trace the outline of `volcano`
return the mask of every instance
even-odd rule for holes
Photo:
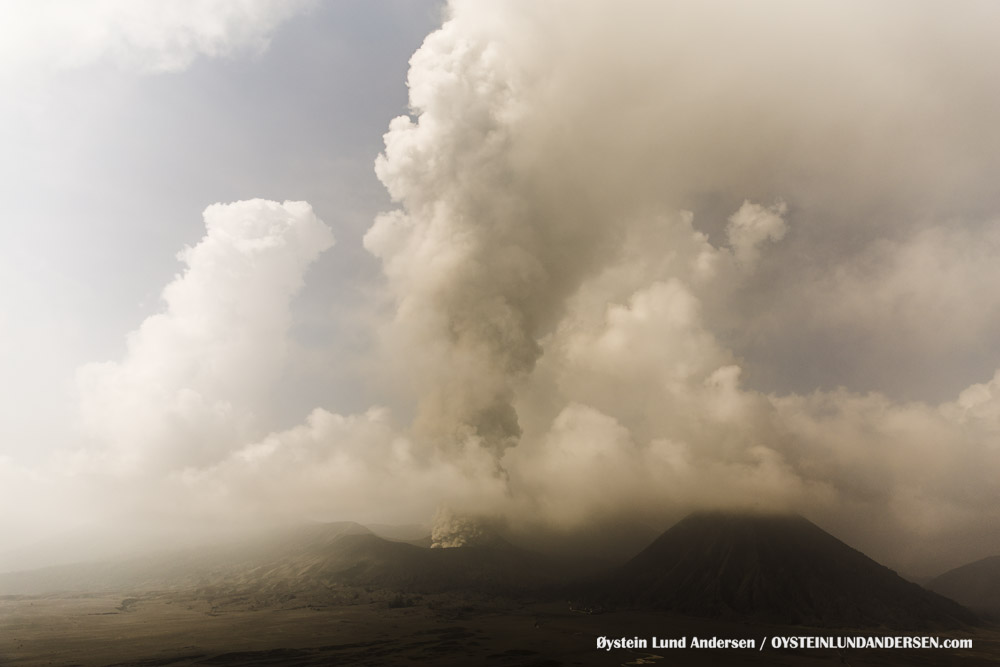
[[[669,610],[689,615],[749,619],[773,623],[833,627],[862,627],[883,626],[904,629],[935,627],[959,627],[977,622],[976,616],[953,601],[910,582],[842,542],[801,516],[747,515],[700,513],[686,517],[655,540],[650,546],[612,574],[606,585],[604,600],[614,606]]]

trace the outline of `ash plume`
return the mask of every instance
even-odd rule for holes
[[[745,385],[776,345],[798,350],[805,364],[833,368],[826,358],[849,359],[849,341],[864,324],[838,319],[827,332],[812,327],[874,292],[904,311],[974,286],[955,253],[933,253],[932,270],[948,279],[904,293],[891,269],[861,278],[854,268],[886,238],[896,239],[893,265],[910,267],[929,232],[961,244],[962,228],[945,223],[960,216],[968,228],[991,229],[996,202],[986,174],[998,166],[987,109],[1000,110],[1000,97],[945,73],[969,67],[983,50],[996,51],[978,22],[996,11],[980,3],[954,15],[929,7],[775,3],[767,7],[639,2],[614,11],[597,3],[494,5],[454,2],[446,25],[429,37],[410,62],[411,115],[393,120],[375,170],[400,208],[380,217],[365,238],[366,247],[382,261],[395,315],[382,331],[386,358],[417,404],[414,440],[446,450],[474,442],[498,461],[509,489],[498,512],[562,527],[583,525],[601,516],[672,512],[692,506],[808,507],[819,516],[843,516],[863,508],[878,515],[879,532],[930,543],[975,522],[993,494],[979,482],[974,493],[907,458],[916,451],[931,455],[920,429],[935,423],[940,461],[971,445],[980,466],[996,458],[972,443],[977,438],[938,390],[892,395],[892,380],[872,384],[862,360],[843,362],[856,393],[821,384],[796,392],[801,369],[784,366],[786,389],[768,393]],[[947,326],[980,341],[996,324],[969,312]],[[946,352],[919,333],[902,344],[911,356],[946,358]],[[900,341],[872,315],[874,350]],[[942,46],[943,62],[934,65],[920,50],[931,34]],[[929,328],[915,318],[898,323],[924,333]],[[971,135],[987,143],[976,150],[963,148]],[[961,177],[938,166],[961,163]]]
[[[374,170],[396,204],[374,221],[363,242],[382,268],[378,353],[369,363],[384,390],[384,403],[354,415],[318,406],[295,427],[258,420],[264,400],[255,394],[284,362],[288,303],[330,235],[307,209],[269,203],[232,205],[292,221],[280,233],[254,227],[205,241],[187,254],[190,270],[165,291],[166,310],[136,330],[123,360],[81,370],[87,443],[42,474],[0,460],[0,478],[23,489],[30,473],[101,504],[107,480],[80,482],[94,460],[126,461],[114,487],[133,514],[203,520],[287,521],[307,518],[408,523],[435,520],[434,540],[440,547],[474,543],[491,525],[524,540],[597,533],[626,521],[661,528],[693,509],[796,509],[882,562],[911,571],[931,571],[1000,550],[1000,533],[980,529],[1000,522],[998,419],[1000,415],[1000,292],[988,287],[1000,281],[1000,204],[994,180],[1000,169],[997,4],[836,3],[456,2],[409,63],[410,114],[392,120]],[[202,269],[200,249],[226,248]],[[264,288],[262,301],[246,297],[246,282]]]
[[[565,300],[613,249],[618,232],[587,205],[586,196],[567,198],[564,183],[539,180],[537,169],[524,167],[541,159],[520,137],[532,112],[523,106],[519,65],[488,39],[468,40],[460,23],[452,23],[429,37],[413,59],[409,82],[414,119],[397,117],[385,137],[387,151],[376,160],[376,173],[402,208],[380,217],[365,237],[365,246],[381,260],[396,307],[395,316],[384,333],[392,360],[402,360],[419,407],[414,431],[440,448],[471,439],[498,458],[519,440],[521,429],[513,402],[520,384],[530,375],[542,351],[539,341],[557,322]]]

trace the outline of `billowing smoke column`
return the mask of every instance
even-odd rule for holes
[[[472,440],[499,458],[522,434],[512,400],[519,383],[532,371],[541,352],[538,340],[554,325],[568,296],[608,252],[606,247],[615,237],[614,226],[602,224],[586,207],[587,193],[574,193],[575,205],[558,194],[560,183],[546,183],[533,167],[540,159],[520,136],[528,109],[522,106],[520,66],[488,34],[468,35],[476,27],[457,18],[429,37],[413,59],[409,81],[411,105],[417,118],[396,117],[385,136],[386,152],[376,161],[376,173],[402,208],[380,217],[365,238],[365,246],[382,261],[398,309],[387,338],[397,361],[408,367],[419,406],[414,432],[445,450]]]
[[[382,261],[396,313],[382,333],[388,362],[401,375],[418,406],[413,440],[438,452],[487,451],[509,482],[507,513],[544,516],[563,526],[578,525],[597,515],[660,506],[756,504],[828,507],[869,493],[860,461],[841,469],[814,448],[822,416],[792,414],[806,404],[744,390],[737,348],[790,361],[802,327],[856,307],[857,296],[823,283],[855,280],[860,247],[889,235],[906,247],[919,216],[975,215],[992,196],[985,174],[998,164],[989,151],[965,152],[973,134],[997,147],[982,109],[999,107],[995,95],[986,100],[975,85],[941,73],[978,62],[957,32],[939,32],[949,49],[944,67],[926,67],[918,36],[935,24],[934,12],[918,9],[904,26],[886,7],[847,3],[750,5],[638,2],[611,9],[604,3],[456,3],[449,19],[412,57],[409,81],[412,116],[393,120],[375,170],[400,208],[380,217],[365,238],[365,246]],[[830,332],[814,332],[804,357],[836,374],[821,341]],[[891,515],[912,503],[906,482],[879,506]],[[955,162],[985,168],[945,174],[938,165]],[[987,36],[974,26],[968,34],[980,46]],[[442,525],[468,524],[451,512]],[[783,369],[793,386],[802,370]]]
[[[643,165],[619,154],[635,148],[630,128],[617,135],[619,121],[591,118],[599,91],[579,78],[583,67],[575,63],[562,80],[556,74],[583,51],[582,35],[560,30],[553,10],[530,8],[521,21],[515,13],[456,3],[453,18],[429,38],[412,59],[409,83],[413,115],[393,120],[375,170],[401,208],[380,217],[365,238],[365,246],[382,261],[396,308],[393,321],[383,332],[390,366],[402,370],[418,407],[413,433],[417,441],[444,453],[474,446],[491,453],[501,477],[505,477],[504,456],[523,434],[515,402],[534,371],[546,340],[558,347],[557,325],[563,320],[569,298],[578,295],[584,282],[621,261],[629,240],[648,248],[662,245],[646,236],[668,237],[678,232],[696,239],[688,218],[663,220],[651,226],[645,220],[676,205],[675,174],[665,173],[664,192],[651,197]],[[750,273],[764,241],[782,239],[784,203],[768,208],[747,202],[730,221],[729,236],[738,264]],[[566,53],[537,53],[510,38],[521,31],[526,35],[542,33],[567,49]],[[694,243],[704,273],[715,271],[708,264],[734,265],[729,256],[702,241]],[[678,278],[678,269],[647,272],[646,279],[672,281],[671,294],[698,304]],[[441,532],[453,535],[441,542],[455,542],[453,526],[475,524],[444,509]],[[574,19],[588,26],[595,18],[587,9]],[[667,247],[674,256],[689,249]],[[631,291],[604,298],[629,298]],[[732,362],[721,354],[720,365]]]

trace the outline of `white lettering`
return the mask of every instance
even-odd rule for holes
[[[683,649],[687,647],[687,641],[685,637],[671,639],[663,638],[658,638],[654,636],[652,639],[652,648],[676,648]]]

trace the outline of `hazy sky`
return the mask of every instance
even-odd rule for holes
[[[371,168],[390,118],[406,111],[407,59],[440,20],[440,2],[336,2],[316,4],[284,2],[173,2],[175,26],[158,3],[98,3],[4,1],[0,72],[7,90],[0,100],[0,127],[4,149],[0,162],[6,211],[0,233],[2,284],[0,435],[4,455],[34,461],[70,437],[75,368],[85,362],[117,359],[124,350],[125,334],[161,307],[160,290],[181,268],[175,256],[185,245],[194,245],[205,231],[200,212],[209,204],[257,197],[309,201],[343,242],[317,262],[296,314],[300,342],[316,354],[335,355],[324,364],[343,363],[339,348],[363,345],[363,338],[332,314],[353,305],[378,269],[358,242],[376,212],[389,203]],[[163,36],[151,46],[120,46],[108,35],[87,46],[83,14],[95,25],[114,25],[114,10],[131,6]],[[218,48],[175,45],[177,64],[163,55],[165,72],[147,62],[177,33],[196,32],[199,18],[208,26],[226,16],[226,6],[236,15],[256,9],[242,30],[218,36]],[[328,372],[299,378],[299,386],[286,388],[296,403],[289,418],[301,419],[302,403],[331,400],[351,410],[366,407],[353,382],[347,388]]]
[[[1,522],[17,542],[65,528],[282,520],[436,521],[442,543],[482,518],[524,533],[580,532],[628,520],[660,527],[695,507],[794,508],[890,565],[928,571],[1000,550],[1000,202],[1000,99],[995,2],[767,3],[432,2],[62,2],[4,3],[0,55],[3,178],[0,474]]]

